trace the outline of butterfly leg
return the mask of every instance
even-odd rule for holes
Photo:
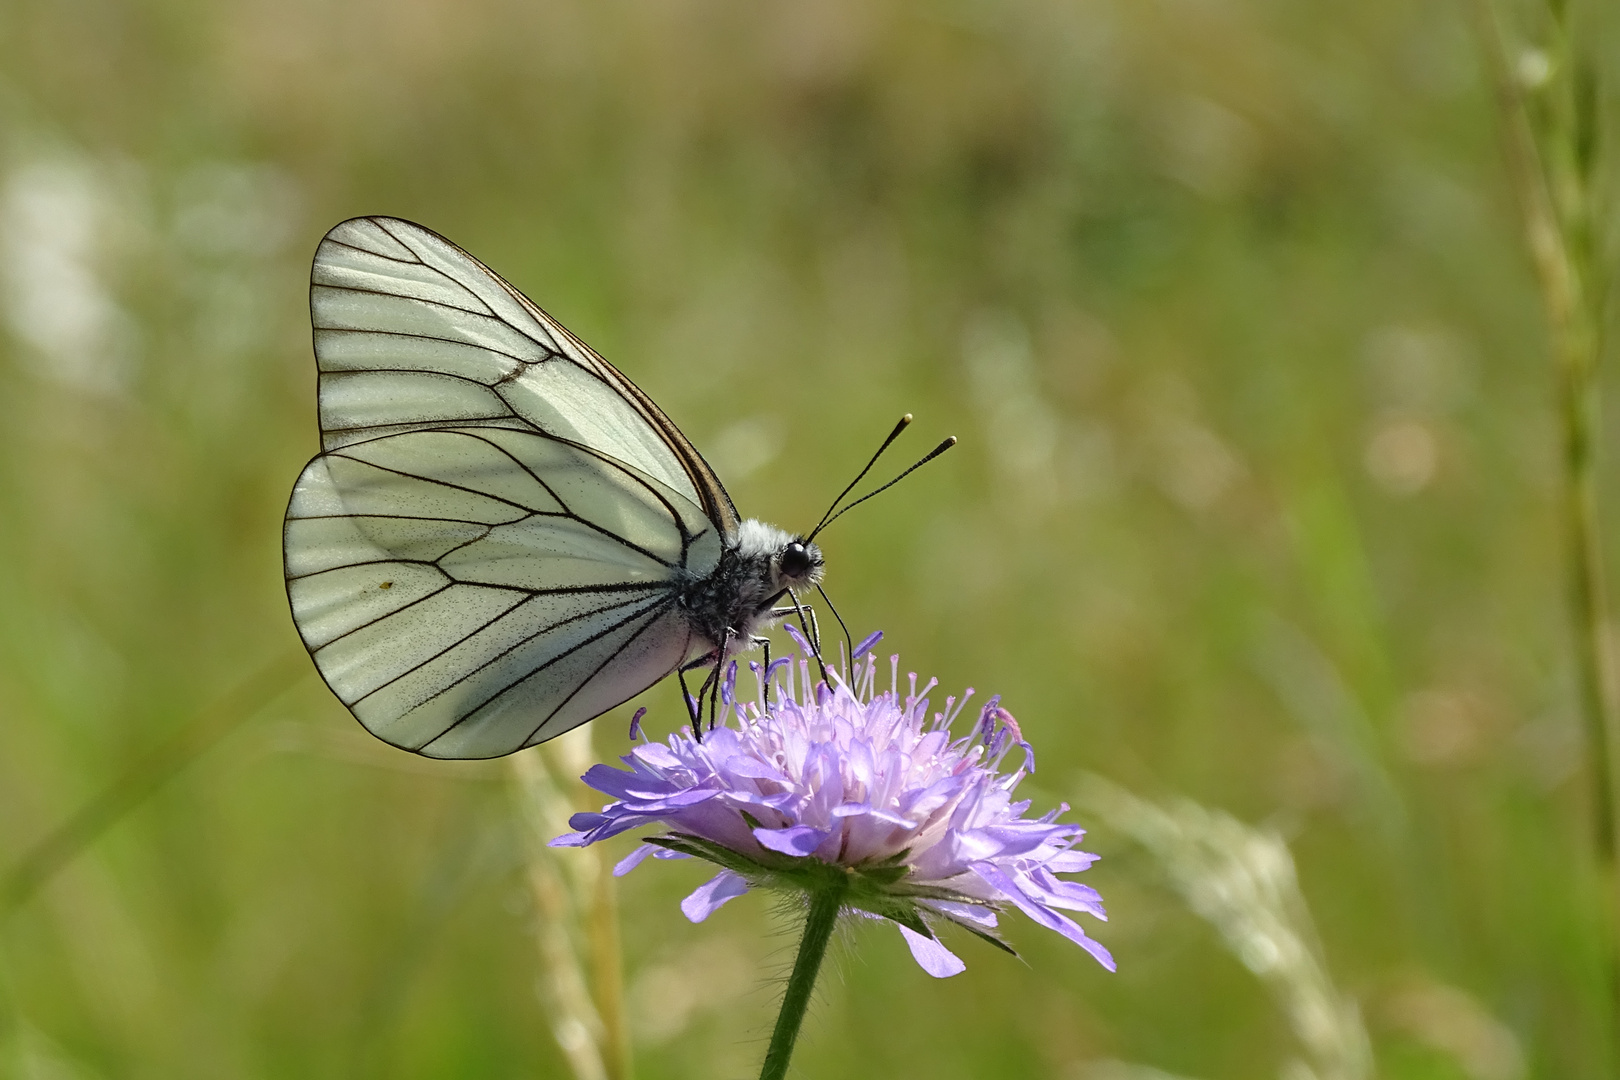
[[[801,629],[810,640],[814,656],[823,682],[828,681],[827,672],[821,653],[819,631],[813,610],[800,602],[796,594],[792,589],[788,589],[787,594],[792,602],[792,609],[798,619]]]
[[[704,729],[705,699],[708,703],[708,729],[712,731],[716,723],[717,708],[721,681],[722,661],[714,659],[714,655],[710,654],[699,658],[679,668],[677,673],[682,687],[695,740],[701,742]],[[690,693],[685,678],[685,673],[708,666],[708,670],[695,698]]]
[[[701,661],[694,661],[693,664],[686,665],[677,669],[677,675],[681,690],[684,705],[687,709],[694,736],[697,740],[701,742],[700,705],[691,695],[685,677],[685,673]]]
[[[770,699],[770,669],[771,661],[770,638],[763,636],[756,636],[752,638],[754,644],[762,647],[764,656],[764,665],[761,670],[762,676],[761,681],[763,698],[768,707]]]
[[[720,696],[722,679],[722,666],[725,664],[730,642],[733,635],[732,630],[728,627],[723,631],[721,644],[711,677],[714,683],[710,699],[709,720],[709,730],[713,731],[716,724],[716,717],[718,702]]]
[[[700,726],[702,721],[703,704],[706,693],[708,697],[708,730],[712,731],[715,724],[715,713],[719,690],[721,664],[718,660],[711,669],[699,691],[698,705]]]
[[[813,606],[802,603],[789,591],[795,602],[794,606],[784,606],[771,609],[769,613],[772,620],[780,620],[797,616],[805,638],[811,645],[813,654],[818,662],[818,666],[822,664],[818,624]],[[825,680],[825,669],[822,665],[822,675]]]
[[[802,603],[798,606],[784,606],[771,609],[769,615],[774,620],[779,620],[794,616],[800,617],[802,628],[814,651],[819,651],[819,629],[813,606]],[[808,626],[805,626],[803,620],[808,617]]]
[[[706,654],[679,668],[677,672],[695,740],[701,742],[703,733],[703,704],[706,696],[717,697],[719,690],[720,661],[714,658],[715,654]],[[708,673],[703,681],[695,698],[691,695],[685,679],[685,673],[709,666]],[[711,706],[711,730],[713,718],[713,710]]]

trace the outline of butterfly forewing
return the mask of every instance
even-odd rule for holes
[[[521,424],[592,447],[661,480],[690,499],[728,536],[739,520],[725,489],[692,445],[639,388],[481,262],[441,236],[411,223],[389,218],[359,218],[335,226],[319,246],[312,273],[311,304],[317,359],[322,373],[320,398],[325,448],[410,427],[457,423]]]
[[[552,737],[632,697],[671,672],[701,647],[676,601],[678,589],[713,572],[737,519],[729,499],[697,452],[638,388],[478,261],[430,231],[393,218],[348,221],[331,231],[317,252],[311,290],[324,452],[303,470],[289,507],[284,538],[288,589],[296,624],[324,679],[369,730],[392,744],[435,757],[492,757]]]

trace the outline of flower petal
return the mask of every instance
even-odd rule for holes
[[[944,978],[956,975],[965,970],[965,963],[935,939],[922,936],[904,926],[896,924],[903,936],[915,960],[930,975],[936,978]]]
[[[725,770],[729,775],[783,782],[787,780],[780,771],[770,764],[748,755],[740,754],[726,761]]]
[[[651,793],[664,794],[680,790],[683,785],[641,772],[633,772],[603,764],[595,764],[581,778],[588,786],[613,798],[644,797]],[[658,744],[644,744],[649,747]]]
[[[660,743],[646,743],[636,747],[631,751],[631,755],[643,762],[659,768],[673,769],[682,768],[683,762],[668,747]]]
[[[910,829],[917,827],[918,822],[892,812],[876,808],[867,803],[845,803],[832,809],[831,814],[834,818],[867,817],[895,826]]]
[[[1088,936],[1077,943],[1095,958],[1106,970],[1113,972],[1117,970],[1116,963],[1111,954],[1102,944]]]
[[[569,825],[581,834],[589,832],[609,819],[606,815],[596,812],[578,812],[570,816]]]
[[[1106,922],[1107,917],[1100,894],[1092,887],[1076,882],[1058,879],[1041,868],[1035,868],[1030,875],[1031,888],[1025,888],[1043,903],[1052,907],[1084,911]]]
[[[585,780],[612,800],[597,813],[578,813],[554,846],[583,846],[650,825],[699,843],[689,851],[709,844],[724,863],[742,869],[721,874],[687,897],[682,909],[696,922],[747,889],[747,860],[771,866],[813,858],[869,875],[880,892],[905,879],[895,897],[942,927],[948,920],[983,934],[1010,906],[1074,941],[1111,967],[1112,958],[1060,909],[1105,917],[1096,890],[1058,877],[1088,868],[1095,856],[1074,850],[1084,831],[1061,820],[1066,804],[1032,818],[1031,801],[1013,793],[1035,762],[1017,724],[994,697],[983,705],[968,733],[953,734],[951,723],[966,712],[972,691],[947,698],[943,712],[932,713],[927,699],[937,681],[899,680],[897,663],[891,663],[891,690],[878,693],[873,662],[813,677],[805,635],[795,633],[796,653],[757,671],[764,685],[753,701],[736,702],[729,664],[718,697],[729,705],[724,722],[705,734],[684,728],[662,742],[644,741],[614,764],[592,767]],[[929,974],[944,977],[962,970],[961,962],[908,916],[907,945]],[[623,875],[648,858],[689,858],[685,852],[643,846],[621,860],[615,872]],[[766,875],[772,887],[799,888],[796,875]],[[1023,767],[1003,769],[1002,760],[1020,747],[1026,752]],[[856,651],[868,654],[875,637]]]
[[[748,888],[746,880],[729,870],[724,870],[703,884],[681,902],[681,909],[688,919],[695,923],[701,922],[728,901],[744,894]]]
[[[973,865],[973,871],[1038,924],[1056,931],[1088,951],[1108,970],[1115,971],[1114,960],[1105,948],[1087,936],[1080,926],[1063,915],[1030,897],[1019,884],[999,869],[987,863]]]
[[[806,856],[812,854],[829,834],[827,830],[819,829],[806,825],[801,825],[783,829],[754,828],[753,834],[760,844],[770,850],[792,856]]]
[[[998,924],[996,912],[993,908],[944,900],[927,900],[921,902],[922,906],[929,908],[954,921],[990,929],[996,928]]]
[[[638,799],[627,799],[622,803],[625,809],[635,813],[656,815],[666,810],[683,808],[695,805],[711,799],[720,794],[717,790],[701,788],[692,788],[662,797],[642,800]]]
[[[621,877],[629,873],[645,859],[661,849],[649,844],[642,844],[615,865],[612,872],[613,877]]]
[[[1070,849],[1059,853],[1046,860],[1044,864],[1045,868],[1055,873],[1069,873],[1085,871],[1098,860],[1098,856],[1091,853]]]

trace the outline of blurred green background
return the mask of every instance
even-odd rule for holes
[[[1493,101],[1466,7],[1446,0],[1325,5],[1302,0],[596,0],[230,0],[4,0],[0,18],[0,857],[10,867],[56,825],[200,714],[224,737],[106,830],[3,923],[0,1066],[29,1079],[566,1076],[543,1011],[524,843],[505,763],[428,763],[370,739],[304,661],[281,588],[280,521],[293,478],[318,445],[306,298],[308,260],[326,228],[356,213],[404,215],[445,233],[509,278],[645,387],[715,462],[744,513],[806,527],[902,411],[917,414],[911,451],[955,432],[962,446],[826,535],[830,590],[856,631],[882,627],[907,668],[1002,695],[1040,751],[1039,802],[1074,801],[1088,771],[1152,799],[1185,795],[1287,838],[1335,986],[1358,1001],[1381,1077],[1481,1080],[1603,1075],[1611,1061],[1557,517],[1558,435],[1542,318],[1501,163]],[[1161,866],[1117,831],[1090,821],[1110,923],[1087,925],[1120,961],[1112,976],[1055,936],[1010,918],[1024,964],[955,936],[969,971],[939,983],[918,971],[892,930],[858,928],[841,948],[795,1062],[799,1076],[1303,1078],[1290,1022],[1239,957],[1165,885]],[[630,1017],[642,1079],[751,1075],[794,940],[758,896],[693,927],[675,906],[703,869],[659,863],[623,881]],[[682,715],[674,689],[647,696],[655,732]],[[595,725],[599,754],[623,753],[625,716]]]

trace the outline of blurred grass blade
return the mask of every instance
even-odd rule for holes
[[[1595,256],[1594,222],[1600,220],[1595,179],[1597,74],[1587,50],[1579,46],[1568,3],[1546,4],[1545,49],[1536,53],[1546,74],[1530,83],[1514,61],[1503,25],[1491,0],[1474,0],[1473,11],[1495,90],[1508,173],[1519,204],[1525,243],[1541,290],[1553,360],[1557,369],[1563,430],[1563,506],[1568,594],[1581,714],[1586,736],[1596,854],[1607,889],[1611,1031],[1620,1019],[1620,802],[1616,796],[1617,752],[1620,748],[1620,678],[1616,672],[1604,571],[1597,459],[1603,432],[1599,370],[1603,341],[1606,268]]]
[[[1408,816],[1400,791],[1382,762],[1376,732],[1364,706],[1333,663],[1303,631],[1274,614],[1268,613],[1257,622],[1252,658],[1254,666],[1310,737],[1345,767],[1353,779],[1358,811],[1373,824],[1387,849],[1401,851],[1407,838]]]
[[[1578,133],[1566,129],[1548,130],[1527,107],[1523,88],[1510,59],[1504,32],[1489,0],[1474,0],[1475,14],[1496,87],[1509,174],[1522,211],[1525,242],[1542,291],[1553,353],[1560,379],[1564,428],[1565,508],[1572,609],[1582,708],[1591,755],[1597,837],[1603,859],[1612,868],[1616,860],[1617,807],[1614,789],[1617,698],[1616,679],[1606,642],[1607,601],[1602,571],[1595,461],[1601,421],[1597,368],[1601,349],[1600,328],[1590,287],[1593,270],[1581,256],[1590,253],[1584,235],[1587,210],[1586,178],[1579,170],[1561,169],[1556,177],[1550,173],[1567,155]],[[1555,36],[1561,54],[1547,59],[1553,78],[1566,77],[1573,64],[1568,52],[1567,29],[1561,26]],[[1553,194],[1554,187],[1565,194],[1563,212]]]
[[[302,650],[282,655],[260,668],[184,723],[166,739],[143,754],[70,817],[32,846],[7,872],[0,884],[0,921],[28,902],[58,871],[185,766],[296,683],[308,670],[308,656]]]
[[[1191,910],[1214,926],[1229,949],[1268,987],[1305,1053],[1305,1061],[1289,1062],[1284,1074],[1318,1080],[1368,1080],[1372,1075],[1372,1053],[1358,1005],[1333,985],[1309,910],[1298,887],[1294,865],[1286,844],[1272,831],[1249,827],[1231,816],[1182,798],[1166,806],[1146,801],[1100,777],[1087,774],[1080,783],[1077,806],[1140,844],[1162,865],[1171,885]]]
[[[578,778],[594,761],[588,724],[534,749],[513,755],[510,760],[520,806],[529,828],[528,876],[536,905],[536,934],[544,968],[540,989],[554,1036],[578,1080],[629,1080],[631,1073],[629,1042],[623,1007],[623,982],[615,883],[606,854],[594,848],[585,853],[569,848],[564,859],[546,843],[569,830],[568,819],[575,812],[589,807],[590,796]]]

